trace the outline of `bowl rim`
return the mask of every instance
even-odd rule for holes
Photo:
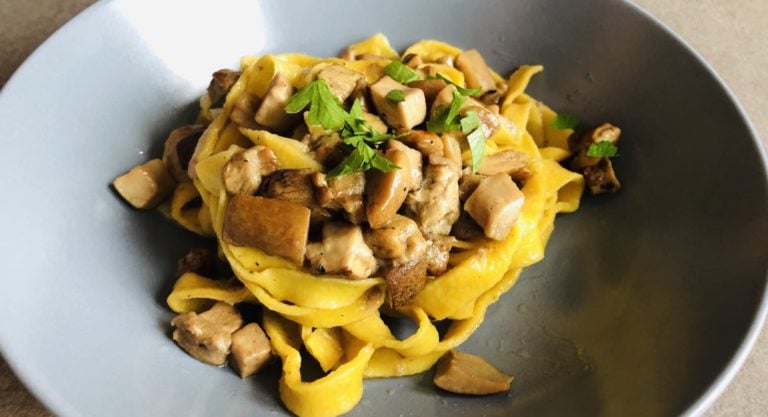
[[[694,417],[699,416],[712,407],[741,369],[753,348],[768,316],[768,267],[764,274],[763,292],[760,297],[760,302],[750,325],[729,361],[710,384],[686,410],[679,417]],[[754,149],[762,163],[763,182],[768,190],[768,154],[755,127],[743,105],[739,102],[735,94],[707,60],[691,45],[665,23],[644,8],[630,0],[618,0],[621,5],[659,28],[688,53],[702,66],[735,108],[740,118],[747,128]],[[34,371],[23,364],[23,353],[13,349],[0,332],[0,354],[11,370],[31,393],[47,408],[57,415],[68,416],[83,415],[64,396],[60,395],[56,387],[48,383],[43,373]],[[18,83],[30,62],[47,53],[52,43],[74,27],[78,26],[88,18],[99,13],[104,9],[125,0],[108,0],[95,2],[80,12],[56,30],[29,55],[0,89],[0,109],[2,109],[7,90]]]

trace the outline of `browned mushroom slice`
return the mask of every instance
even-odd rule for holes
[[[342,103],[350,96],[357,87],[358,82],[366,80],[364,75],[357,71],[352,70],[340,65],[333,64],[324,68],[317,73],[317,79],[325,81],[333,95]]]
[[[504,240],[515,223],[521,211],[524,200],[524,196],[509,175],[503,173],[484,178],[464,204],[464,209],[483,229],[486,236],[495,240]]]
[[[486,176],[484,175],[470,174],[466,174],[461,177],[459,181],[459,187],[460,201],[465,201],[471,195]]]
[[[369,244],[375,256],[380,259],[397,261],[397,263],[403,263],[418,259],[424,256],[427,250],[427,243],[414,221],[407,217],[399,215],[395,215],[389,222],[377,229],[368,230],[365,235],[366,242]]]
[[[298,264],[303,263],[310,223],[310,209],[289,201],[259,197],[242,194],[236,194],[231,199],[225,213],[222,238],[225,242],[238,246],[245,246],[258,248],[271,255],[284,257]]]
[[[428,273],[433,276],[441,276],[448,268],[448,262],[454,238],[449,236],[433,236],[427,243],[427,249],[425,255]]]
[[[529,166],[531,160],[530,156],[522,152],[512,150],[508,150],[484,157],[478,170],[479,174],[491,176],[501,173],[511,175],[514,179],[523,180],[528,178],[533,174]]]
[[[411,192],[408,196],[406,204],[409,215],[415,219],[424,236],[445,235],[449,234],[452,224],[458,219],[460,210],[459,191],[458,181],[460,176],[460,166],[450,160],[440,156],[430,156],[428,165],[424,170],[424,181],[421,189]]]
[[[509,390],[513,377],[503,373],[478,356],[455,351],[449,351],[438,362],[433,382],[439,387],[447,391],[459,394],[480,395],[485,395],[505,392]]]
[[[609,192],[616,192],[622,187],[613,168],[612,163],[608,157],[592,157],[588,155],[590,146],[601,142],[608,142],[614,144],[618,142],[621,132],[619,128],[608,123],[605,123],[587,131],[579,137],[572,137],[569,141],[569,145],[576,153],[571,162],[571,169],[584,173],[586,183],[592,194],[599,194]]]
[[[475,100],[470,97],[462,108],[461,113],[464,115],[473,110],[477,115],[486,137],[489,138],[495,134],[501,127],[502,123],[499,116]]]
[[[265,197],[290,201],[308,208],[311,210],[311,221],[314,226],[331,218],[331,213],[325,208],[320,205],[315,196],[315,188],[313,184],[313,177],[314,171],[307,169],[285,169],[276,171],[266,178],[265,182],[262,188]]]
[[[424,121],[426,117],[426,102],[424,92],[420,89],[407,87],[399,83],[388,76],[385,76],[370,86],[370,94],[378,112],[384,119],[388,125],[395,129],[400,128],[410,129]],[[403,91],[403,101],[395,101],[386,97],[389,93],[396,90]]]
[[[467,87],[472,88],[480,88],[482,93],[495,88],[495,83],[490,70],[480,53],[476,49],[472,49],[463,52],[455,57],[455,65],[464,75]]]
[[[412,69],[416,69],[420,66],[424,64],[423,60],[419,55],[411,53],[403,57],[402,62]]]
[[[423,257],[411,261],[400,264],[394,264],[385,269],[384,277],[387,285],[386,294],[386,300],[388,304],[393,310],[410,304],[419,292],[423,289],[426,284],[427,279],[426,272],[426,261]]]
[[[408,134],[400,139],[403,143],[420,151],[425,156],[433,155],[442,156],[444,155],[443,143],[440,137],[436,134],[431,132],[420,130],[410,130]]]
[[[196,273],[205,276],[212,276],[214,271],[215,262],[212,253],[208,249],[200,248],[192,248],[186,255],[177,261],[177,268],[175,276],[177,278],[188,272]]]
[[[428,80],[419,80],[413,81],[407,85],[410,87],[420,89],[424,92],[426,101],[427,107],[431,109],[433,107],[433,103],[438,94],[447,86],[446,82],[440,79],[432,79]]]
[[[165,165],[160,159],[154,159],[135,167],[125,174],[117,178],[112,182],[115,189],[129,204],[138,209],[149,209],[154,207],[166,198],[173,192],[176,182],[168,171]]]
[[[604,157],[595,165],[584,168],[584,175],[586,183],[592,194],[596,195],[601,193],[614,192],[618,191],[622,187],[616,175],[611,162],[610,159]]]
[[[441,137],[443,144],[443,156],[447,159],[453,162],[460,167],[462,164],[462,152],[459,140],[461,136],[461,132],[449,132],[442,135]]]
[[[242,326],[242,318],[233,306],[223,302],[216,302],[212,308],[200,314],[194,312],[184,313],[177,316],[172,320],[172,325],[176,328],[173,333],[173,340],[190,355],[203,362],[214,365],[222,365],[226,363],[232,341],[232,333]]]
[[[315,187],[315,196],[319,204],[324,208],[332,210],[337,210],[342,209],[347,213],[349,220],[353,223],[358,224],[365,220],[365,214],[363,196],[365,189],[365,174],[361,172],[357,172],[329,179],[322,173],[317,172],[312,174],[312,180]]]
[[[227,94],[239,78],[241,74],[241,72],[228,69],[222,69],[212,73],[212,78],[207,90],[211,105],[211,108],[223,107]]]
[[[344,158],[347,152],[347,147],[343,142],[338,133],[334,132],[333,133],[316,135],[308,134],[301,141],[307,145],[317,161],[327,168],[333,167],[339,164]]]
[[[244,92],[239,95],[234,104],[232,111],[230,115],[230,119],[239,126],[246,128],[253,129],[257,127],[254,117],[256,110],[259,106],[259,100],[257,97],[245,92]]]
[[[255,113],[254,119],[260,125],[281,133],[290,131],[300,120],[300,116],[286,113],[284,108],[287,101],[294,94],[295,90],[288,78],[278,72],[273,79],[258,109]]]
[[[396,140],[390,140],[385,155],[389,160],[400,167],[387,173],[379,171],[372,171],[366,186],[368,199],[366,210],[366,216],[371,227],[376,228],[386,224],[397,212],[405,200],[408,192],[419,187],[421,182],[421,154],[417,151],[408,147]]]
[[[249,323],[232,334],[231,355],[231,365],[243,379],[256,373],[272,358],[272,347],[269,339],[260,326],[256,323]]]
[[[322,243],[310,243],[307,248],[307,257],[314,271],[332,274],[343,274],[354,280],[366,279],[377,270],[377,263],[370,248],[366,245],[360,227],[346,222],[325,222],[322,229],[323,238]]]
[[[482,229],[466,212],[462,211],[460,217],[452,227],[451,231],[451,235],[457,239],[464,241],[473,241],[479,239],[485,238],[485,235]]]
[[[204,125],[187,125],[176,129],[171,132],[166,140],[164,147],[163,161],[166,165],[169,171],[176,181],[181,182],[188,181],[189,177],[187,173],[188,166],[199,140],[205,129]]]
[[[262,177],[270,174],[278,168],[279,162],[276,156],[269,148],[259,145],[235,154],[224,166],[222,172],[223,181],[226,189],[230,194],[253,194],[259,187],[262,181]]]

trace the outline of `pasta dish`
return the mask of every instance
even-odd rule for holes
[[[595,194],[620,188],[611,164],[620,130],[609,123],[580,131],[575,116],[557,112],[524,92],[532,77],[544,69],[538,65],[521,65],[506,79],[494,72],[476,49],[465,50],[434,40],[418,41],[399,55],[381,34],[350,46],[337,58],[320,58],[294,53],[243,57],[239,70],[218,70],[201,100],[197,122],[174,130],[166,141],[164,155],[132,169],[113,183],[118,193],[137,209],[157,208],[187,230],[213,239],[211,250],[194,249],[179,262],[176,283],[166,302],[175,313],[173,338],[189,355],[213,365],[231,364],[242,378],[254,374],[275,356],[282,362],[279,394],[287,409],[301,417],[335,416],[350,411],[363,396],[363,379],[406,376],[424,372],[436,365],[435,384],[442,389],[463,394],[490,394],[507,391],[513,379],[479,357],[455,350],[481,325],[487,308],[514,285],[522,269],[542,259],[557,214],[576,211],[585,185]],[[402,341],[394,336],[387,317],[409,318],[419,328]],[[315,361],[324,375],[311,381],[302,372],[302,363]],[[244,312],[247,305],[257,306],[255,315]]]

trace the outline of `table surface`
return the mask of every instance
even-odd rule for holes
[[[687,0],[635,0],[635,2],[662,20],[694,47],[712,65],[734,92],[749,114],[765,144],[768,148],[768,115],[763,110],[768,109],[768,82],[764,79],[768,72],[768,26],[764,21],[768,16],[768,0],[701,0],[694,2]],[[91,4],[94,0],[0,0],[0,87],[4,84],[13,72],[32,51],[54,31],[77,13]],[[712,409],[706,413],[705,417],[755,417],[768,415],[768,332],[764,331],[742,369]],[[51,415],[21,384],[0,357],[0,416],[19,417],[38,417]]]

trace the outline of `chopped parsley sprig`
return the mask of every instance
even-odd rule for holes
[[[450,106],[446,107],[439,107],[434,110],[426,125],[429,131],[439,134],[452,131],[461,130],[465,135],[469,145],[472,158],[472,173],[477,172],[484,156],[486,135],[476,110],[470,110],[462,117],[460,117],[460,111],[467,99],[467,96],[461,94],[458,89],[453,91],[453,99]]]

